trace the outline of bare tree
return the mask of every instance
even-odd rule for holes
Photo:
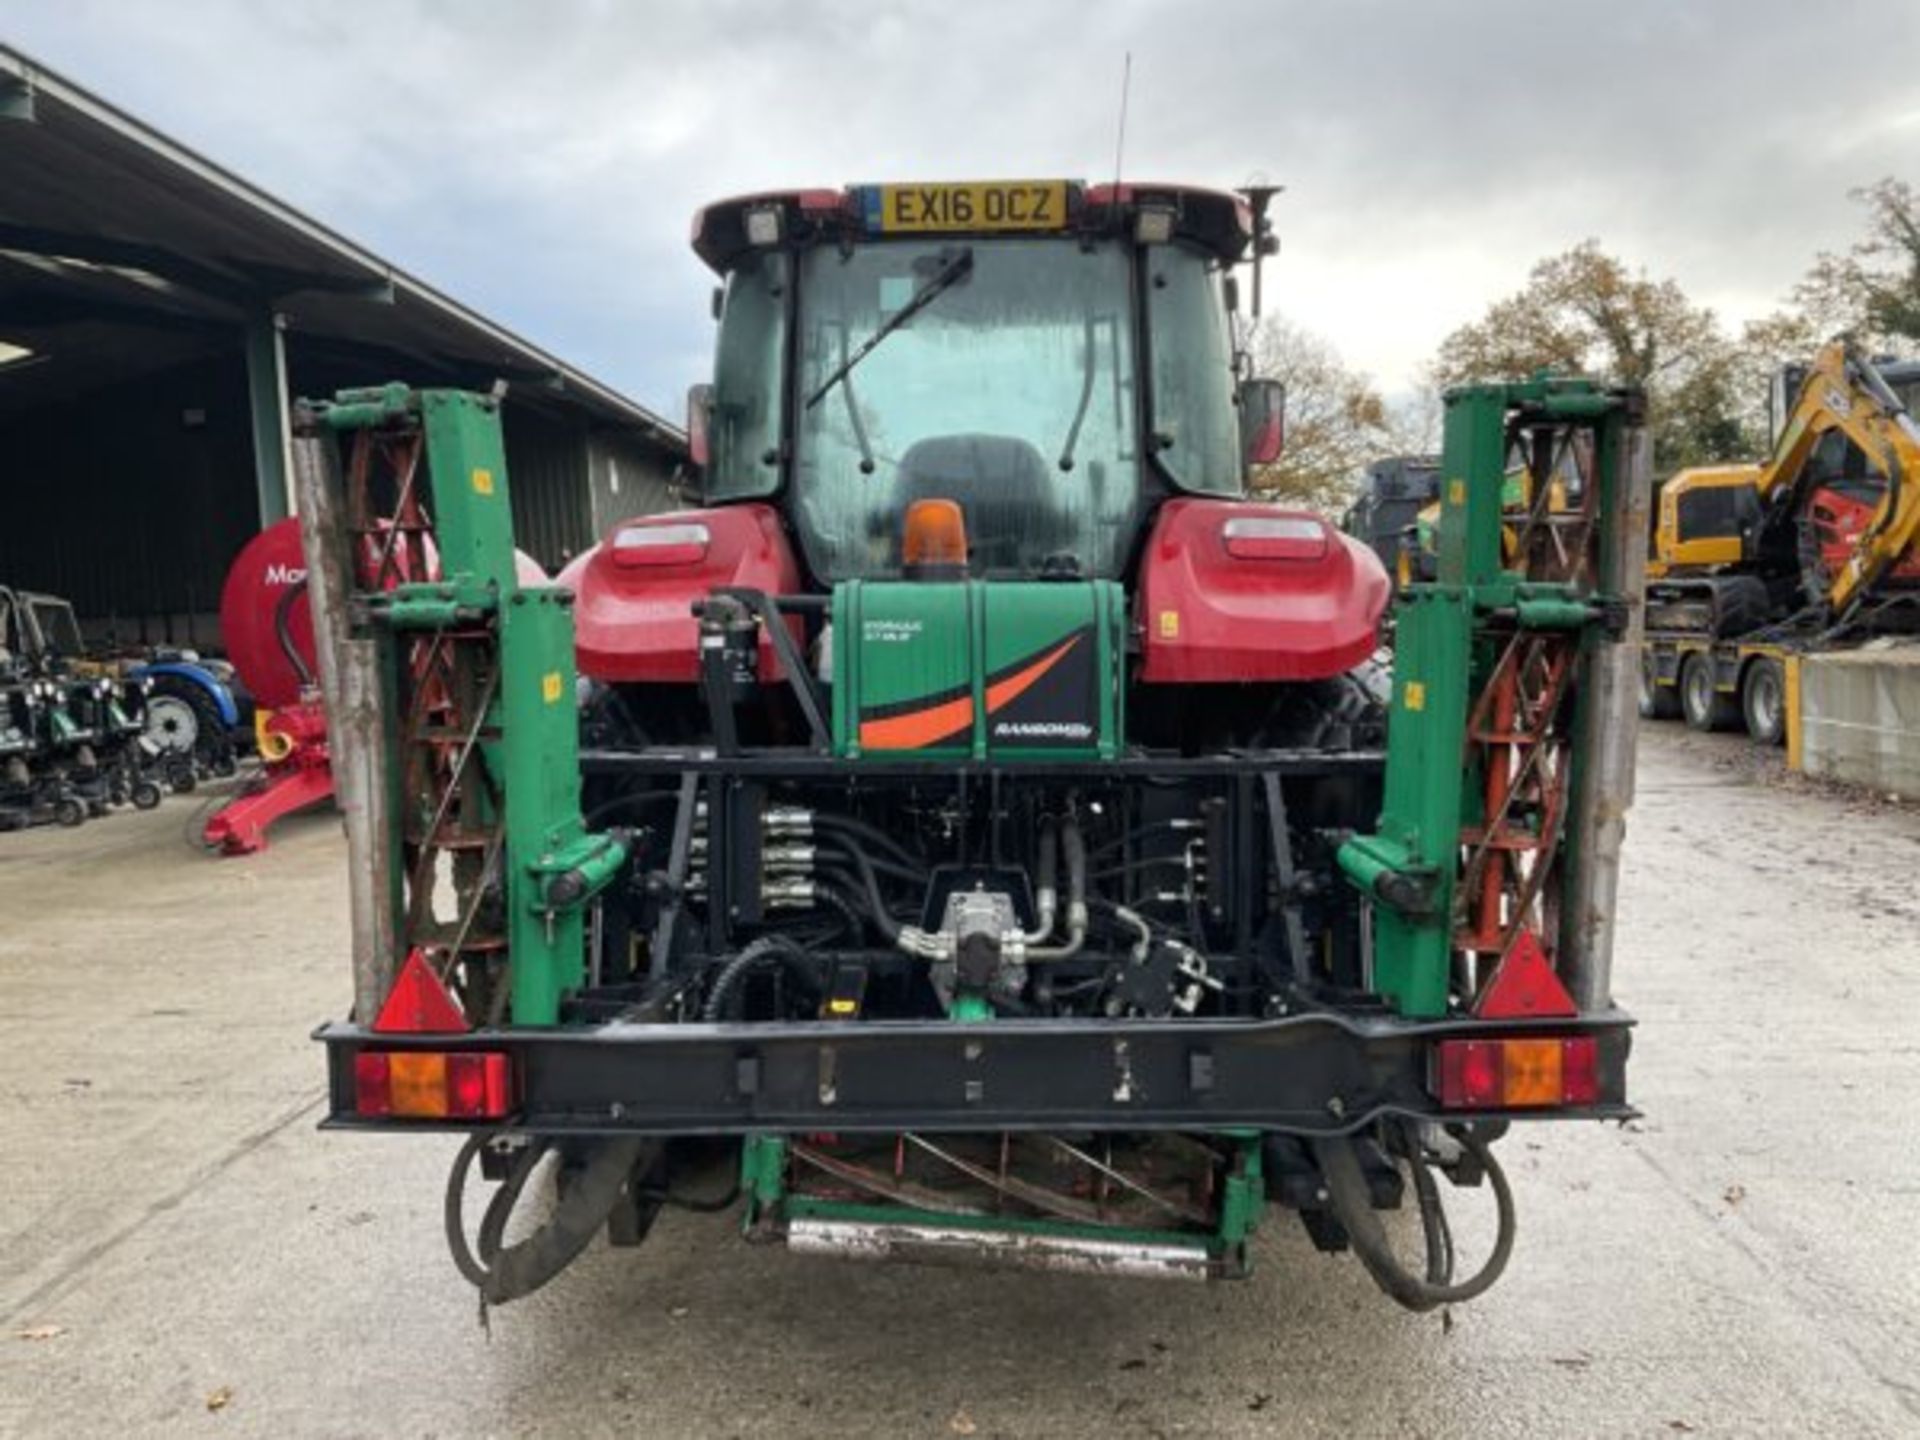
[[[1874,348],[1895,348],[1920,342],[1920,198],[1908,183],[1887,177],[1875,185],[1851,191],[1850,198],[1868,208],[1867,233],[1843,254],[1822,252],[1792,294],[1792,311],[1822,339],[1846,331]]]
[[[1286,444],[1279,462],[1257,469],[1250,483],[1254,495],[1333,513],[1347,504],[1368,461],[1396,450],[1395,417],[1369,377],[1349,366],[1330,342],[1279,315],[1269,315],[1253,328],[1248,345],[1256,375],[1282,380],[1286,387]]]

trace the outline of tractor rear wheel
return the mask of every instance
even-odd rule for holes
[[[1713,661],[1708,653],[1697,651],[1688,655],[1682,663],[1679,680],[1683,717],[1690,728],[1703,732],[1730,729],[1739,718],[1736,702],[1716,689]]]
[[[1741,690],[1742,714],[1748,734],[1759,744],[1774,746],[1783,744],[1785,739],[1785,696],[1784,673],[1779,661],[1761,657],[1750,663],[1743,679]]]
[[[217,704],[202,686],[177,675],[156,675],[152,691],[147,698],[146,738],[162,753],[210,763],[216,755],[229,749],[225,742],[225,724]]]

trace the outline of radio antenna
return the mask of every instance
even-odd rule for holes
[[[1121,89],[1115,155],[1114,178],[1114,206],[1118,206],[1118,191],[1121,178],[1131,73],[1131,50],[1124,53],[1123,76]]]

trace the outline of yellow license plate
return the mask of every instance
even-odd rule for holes
[[[962,231],[1053,230],[1066,227],[1068,184],[1063,181],[977,182],[953,184],[902,184],[877,186],[878,211],[869,210],[869,227],[888,233],[917,233]]]

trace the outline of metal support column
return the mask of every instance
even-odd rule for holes
[[[1596,476],[1604,488],[1597,558],[1597,588],[1627,599],[1626,628],[1617,643],[1594,646],[1589,663],[1589,691],[1579,716],[1576,748],[1583,758],[1570,799],[1569,822],[1582,863],[1574,865],[1564,912],[1560,972],[1576,1004],[1585,1012],[1611,1004],[1610,975],[1626,815],[1633,799],[1637,743],[1640,648],[1644,625],[1645,538],[1650,532],[1652,440],[1637,414],[1602,433]]]
[[[350,598],[355,588],[355,567],[345,518],[337,450],[315,416],[303,407],[295,470],[300,489],[299,511],[308,572],[307,586],[330,734],[330,771],[348,842],[349,911],[354,981],[354,1015],[361,1024],[371,1024],[390,988],[397,965],[401,859],[394,843],[396,794],[388,759],[394,728],[387,647],[380,636],[356,633],[350,622]]]
[[[289,407],[284,340],[284,317],[267,308],[248,317],[245,329],[245,348],[260,525],[264,528],[296,512],[298,504],[293,496]]]
[[[1604,1008],[1612,909],[1634,750],[1635,620],[1642,576],[1646,512],[1645,440],[1640,395],[1544,376],[1520,384],[1468,386],[1447,394],[1437,583],[1410,586],[1399,600],[1383,807],[1376,833],[1349,838],[1338,854],[1342,869],[1375,908],[1374,986],[1406,1016],[1435,1016],[1477,1004],[1515,955],[1539,953],[1583,1010]]]
[[[369,915],[394,917],[385,973],[416,952],[452,990],[475,1024],[553,1025],[585,974],[585,912],[627,861],[619,835],[587,832],[579,807],[578,731],[570,593],[554,586],[521,586],[515,564],[508,483],[497,401],[487,396],[395,386],[343,393],[317,415],[347,446],[344,502],[323,518],[335,545],[349,549],[363,573],[356,597],[329,599],[329,630],[342,613],[349,635],[379,645],[390,725],[335,727],[335,771],[365,766],[368,786],[392,785],[384,841],[391,883],[356,895],[356,945]]]

